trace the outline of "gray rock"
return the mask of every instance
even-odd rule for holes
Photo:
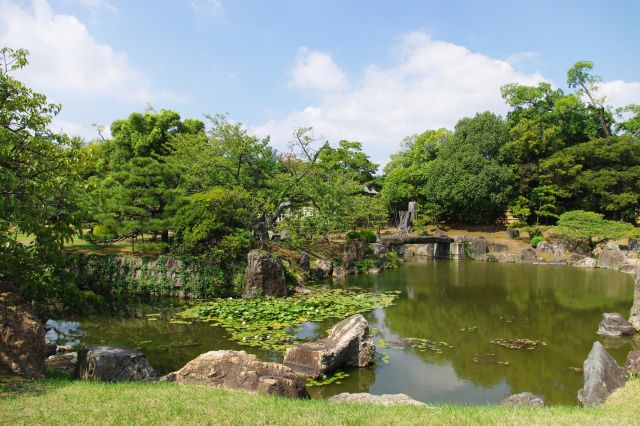
[[[628,243],[628,250],[631,251],[637,252],[640,251],[640,239],[636,238],[629,238]]]
[[[558,258],[554,258],[549,261],[548,264],[557,265],[566,265],[569,263],[564,259]]]
[[[108,382],[131,381],[139,381],[151,379],[156,377],[156,372],[149,364],[144,354],[125,347],[109,346],[89,346],[80,348],[77,354],[77,362],[75,375],[78,379],[88,381],[103,381]]]
[[[500,405],[505,406],[520,407],[524,406],[535,407],[540,407],[544,406],[544,399],[540,396],[527,392],[522,393],[514,394],[504,399],[500,403]]]
[[[629,371],[636,375],[640,375],[640,350],[635,350],[637,351],[632,351],[628,353],[625,364],[624,369],[625,371]]]
[[[624,385],[626,380],[626,376],[625,372],[616,362],[604,348],[600,342],[594,342],[592,349],[583,365],[584,386],[578,393],[578,400],[585,406],[596,406],[602,404],[611,393],[616,389]]]
[[[509,247],[505,244],[494,243],[490,243],[488,248],[490,252],[502,253],[507,252]]]
[[[534,249],[532,248],[526,248],[522,250],[521,255],[521,261],[524,263],[533,263],[537,261],[536,253]]]
[[[243,292],[243,298],[253,298],[263,296],[283,297],[287,295],[288,291],[284,274],[284,269],[282,259],[267,252],[259,250],[253,250],[248,253],[248,262],[246,272],[246,279]]]
[[[544,240],[537,245],[536,249],[536,253],[554,253],[554,249],[552,245],[548,241]]]
[[[512,239],[516,239],[520,237],[520,231],[517,229],[507,229],[506,232],[507,238]]]
[[[584,268],[594,268],[598,265],[595,259],[591,257],[584,257],[584,258],[574,264],[574,266]]]
[[[335,278],[342,278],[346,276],[347,275],[347,271],[342,267],[335,267],[334,269],[333,267],[332,276]]]
[[[4,368],[16,374],[36,378],[44,376],[45,370],[45,354],[46,350],[45,335],[45,329],[34,313],[30,304],[24,302],[18,294],[16,290],[7,284],[0,283],[0,368]]]
[[[572,265],[574,265],[579,262],[583,260],[587,256],[580,254],[576,253],[572,253],[569,257],[568,259],[568,263]]]
[[[380,405],[409,405],[426,406],[424,402],[417,401],[405,394],[390,394],[374,395],[367,393],[341,393],[327,399],[328,402],[333,403],[379,404]]]
[[[387,245],[386,245],[382,243],[371,243],[370,246],[372,250],[373,254],[378,255],[385,254],[389,252]]]
[[[598,268],[603,268],[616,270],[620,270],[624,264],[625,260],[625,255],[616,244],[608,244],[606,248],[601,251],[597,264]]]
[[[242,351],[222,350],[220,351],[211,351],[200,355],[188,363],[179,370],[162,377],[159,381],[166,381],[189,384],[198,384],[209,385],[229,389],[235,389],[266,394],[296,398],[310,398],[305,386],[291,369],[281,364],[261,361],[254,355]]]
[[[597,332],[600,335],[614,337],[633,334],[634,330],[631,324],[619,313],[604,313]]]
[[[487,241],[482,236],[471,241],[471,248],[476,256],[488,253],[489,251],[489,245]]]
[[[369,326],[367,321],[361,314],[356,314],[341,321],[331,329],[327,338],[312,342],[304,343],[287,349],[284,358],[284,364],[300,374],[316,377],[324,373],[330,372],[345,366],[363,367],[372,363],[375,355],[375,347],[369,333]]]
[[[299,265],[304,272],[308,273],[310,270],[310,257],[308,253],[304,251],[303,251],[298,262]]]
[[[75,375],[77,363],[77,352],[69,352],[65,353],[57,354],[49,356],[45,361],[46,368],[51,368],[63,373],[73,376]]]

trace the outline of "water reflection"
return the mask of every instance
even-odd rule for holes
[[[640,346],[640,342],[631,338],[603,339],[595,334],[602,312],[628,312],[632,301],[633,284],[630,276],[610,271],[581,269],[564,266],[547,266],[440,261],[408,266],[378,275],[351,277],[335,285],[365,287],[378,291],[401,290],[401,294],[394,306],[365,314],[372,327],[380,329],[380,335],[375,337],[380,353],[388,357],[388,363],[378,359],[375,368],[349,370],[350,375],[339,384],[310,388],[312,396],[321,398],[342,392],[405,393],[420,401],[479,404],[496,402],[510,393],[529,391],[543,395],[548,404],[576,404],[575,395],[582,382],[582,376],[570,368],[582,366],[594,340],[601,340],[617,361],[622,364],[628,351]],[[84,318],[68,318],[54,325],[63,333],[57,337],[64,343],[106,343],[130,346],[145,352],[153,366],[162,372],[174,371],[202,352],[220,349],[243,349],[265,360],[281,361],[281,354],[239,345],[229,340],[225,330],[202,323],[174,324],[169,321],[180,307],[176,301],[136,301],[113,305],[108,313]],[[381,345],[380,338],[392,343],[410,337],[442,341],[454,347],[442,347],[442,353]],[[491,339],[516,337],[543,341],[548,344],[532,351],[512,350],[490,343]],[[329,320],[321,323],[307,324],[297,336],[304,340],[320,338],[338,320]]]

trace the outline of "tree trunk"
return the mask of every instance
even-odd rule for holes
[[[163,230],[161,234],[161,242],[164,243],[168,244],[169,242],[169,231],[167,230]]]

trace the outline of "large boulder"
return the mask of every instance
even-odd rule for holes
[[[480,238],[476,238],[471,241],[471,248],[473,252],[474,255],[478,256],[489,252],[489,244],[484,237],[478,237]]]
[[[600,342],[594,342],[592,349],[583,365],[584,384],[582,389],[578,391],[578,400],[585,406],[596,406],[602,404],[611,393],[616,389],[624,385],[626,380],[625,370],[621,368],[605,349]]]
[[[630,313],[629,323],[631,324],[636,331],[640,332],[640,270],[635,271],[634,297],[633,304]]]
[[[341,258],[341,263],[346,269],[350,269],[354,267],[356,262],[363,260],[366,256],[368,251],[370,250],[368,240],[365,238],[355,238],[357,239],[350,240],[345,244]]]
[[[31,377],[43,377],[45,372],[45,355],[47,348],[44,327],[36,317],[30,305],[23,301],[15,289],[7,285],[0,285],[0,368],[6,369],[20,375]]]
[[[603,268],[617,270],[621,269],[625,262],[625,255],[616,244],[608,244],[601,252],[597,264],[598,268]]]
[[[288,293],[282,259],[262,250],[253,250],[248,253],[248,262],[246,272],[246,279],[243,292],[243,298],[253,298],[262,296],[285,297]]]
[[[624,367],[624,370],[628,372],[629,371],[636,375],[640,375],[640,350],[635,350],[637,351],[632,351],[628,353]]]
[[[521,254],[521,261],[524,263],[533,263],[537,261],[536,253],[534,249],[532,248],[523,248]]]
[[[309,273],[310,269],[310,257],[308,253],[304,251],[303,251],[300,256],[298,263],[301,268],[305,273]]]
[[[361,314],[356,314],[341,321],[331,329],[327,338],[312,342],[304,343],[287,349],[284,358],[284,364],[300,374],[311,376],[316,376],[336,370],[344,366],[364,367],[372,363],[375,353],[375,347],[369,333],[369,326],[367,321]]]
[[[103,345],[105,346],[92,346],[82,347],[78,352],[75,376],[81,380],[90,381],[118,382],[123,381],[139,381],[152,379],[156,377],[156,372],[151,366],[143,353],[125,347],[111,346]]]
[[[162,377],[160,381],[169,381],[188,384],[199,384],[215,386],[228,389],[234,389],[295,398],[310,398],[305,386],[291,369],[281,364],[260,361],[256,356],[242,351],[222,350],[204,353],[189,362],[179,370]]]
[[[531,407],[540,407],[544,406],[544,399],[540,396],[533,394],[529,392],[521,392],[523,393],[514,394],[504,399],[499,404],[503,406],[520,407],[528,406]]]
[[[598,335],[614,337],[633,334],[634,330],[631,324],[619,313],[603,313],[602,320],[599,325],[598,331]]]
[[[409,405],[426,406],[425,403],[415,400],[405,394],[390,394],[374,395],[367,393],[341,393],[327,399],[328,402],[333,403],[345,403],[368,404],[391,405]]]

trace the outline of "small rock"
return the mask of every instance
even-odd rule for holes
[[[346,271],[343,267],[339,266],[334,268],[333,267],[332,276],[335,278],[342,278],[346,276],[347,275]]]
[[[355,314],[341,321],[331,329],[327,338],[312,342],[303,343],[287,349],[284,358],[284,364],[300,374],[316,377],[324,373],[328,373],[344,366],[364,367],[372,363],[375,353],[375,347],[369,333],[369,326],[367,321],[361,314]]]
[[[522,250],[521,255],[521,259],[523,263],[533,263],[537,261],[535,249],[531,248],[526,248]]]
[[[254,355],[242,351],[222,350],[220,351],[211,351],[200,355],[188,363],[179,370],[162,377],[159,381],[168,381],[189,384],[201,384],[273,395],[308,399],[309,395],[305,386],[291,369],[281,364],[261,361]]]
[[[308,273],[310,270],[310,257],[308,253],[304,251],[301,254],[300,258],[298,263],[304,272]]]
[[[619,313],[604,313],[597,332],[599,335],[615,337],[625,335],[629,335],[633,334],[634,330],[631,324]]]
[[[377,267],[374,267],[367,270],[367,274],[377,274],[381,272],[381,268]]]
[[[504,399],[500,403],[500,405],[505,406],[520,407],[524,406],[535,407],[540,407],[544,406],[544,399],[540,396],[527,392],[522,393],[514,394]]]
[[[584,257],[584,258],[574,264],[574,266],[584,268],[594,268],[598,265],[595,259],[591,257]]]
[[[103,381],[107,382],[130,381],[138,381],[150,379],[156,377],[156,372],[149,364],[144,354],[125,347],[109,346],[90,346],[81,348],[77,354],[77,364],[75,376],[81,380],[90,381]]]
[[[507,238],[512,239],[516,239],[520,237],[520,231],[517,229],[507,229],[506,232]]]
[[[596,406],[602,404],[611,393],[616,389],[624,385],[626,381],[626,376],[625,372],[616,362],[604,348],[600,342],[594,342],[592,349],[583,365],[584,384],[582,389],[578,391],[578,400],[585,406]]]
[[[425,403],[415,400],[405,394],[390,394],[374,395],[367,393],[341,393],[331,397],[327,401],[331,403],[346,403],[369,404],[392,405],[409,405],[426,406]]]
[[[536,249],[535,249],[537,253],[553,253],[554,249],[552,245],[548,241],[544,240],[537,245]]]
[[[566,265],[569,263],[564,259],[558,258],[554,258],[549,261],[548,264],[557,265]]]
[[[636,375],[640,375],[640,350],[635,350],[637,351],[632,351],[628,353],[624,368],[626,371],[630,371]]]
[[[72,376],[75,374],[77,363],[77,352],[69,352],[65,353],[49,356],[45,361],[46,367],[54,369]]]

